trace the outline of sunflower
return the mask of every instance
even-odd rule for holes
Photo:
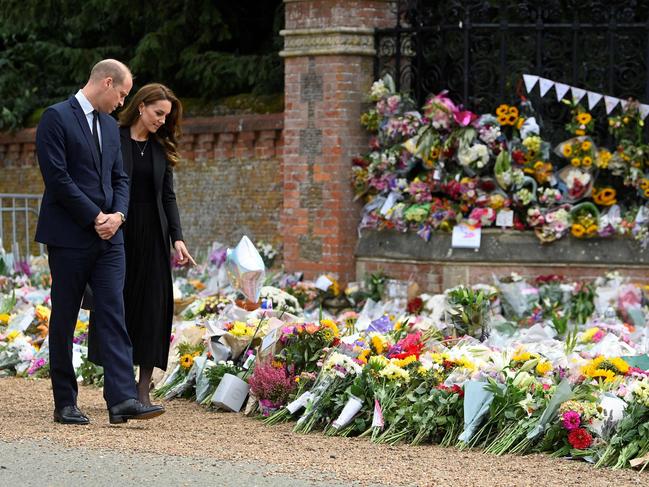
[[[645,198],[649,198],[649,188],[648,188],[644,190],[643,194]]]
[[[192,366],[194,361],[194,357],[190,354],[185,354],[180,357],[180,364],[182,368],[188,369]]]
[[[579,113],[576,117],[577,120],[580,124],[585,125],[589,123],[592,119],[592,117],[590,113],[584,112],[583,113]]]
[[[600,190],[597,194],[598,199],[600,204],[604,206],[608,206],[612,205],[616,203],[616,189],[609,187],[607,187]]]
[[[509,109],[509,105],[505,104],[501,104],[495,111],[496,115],[500,116],[505,115],[508,113]]]
[[[513,106],[511,106],[508,111],[508,115],[511,117],[514,116],[512,117],[518,118],[519,114],[519,112],[517,108]]]
[[[589,156],[585,156],[582,161],[583,166],[586,167],[591,167],[592,165],[592,158]]]
[[[572,149],[571,145],[565,143],[561,149],[562,154],[566,157],[566,158],[571,156],[572,154]]]
[[[586,231],[586,230],[583,225],[576,223],[577,224],[573,224],[571,228],[571,232],[573,236],[579,238],[583,237]]]
[[[649,179],[645,178],[640,179],[639,187],[644,190],[649,189]]]
[[[510,113],[507,117],[507,122],[508,124],[513,126],[515,123],[518,117],[518,115],[512,114]]]
[[[581,148],[583,151],[587,151],[591,149],[592,145],[592,143],[588,140],[584,140],[581,145]]]
[[[499,124],[502,125],[506,125],[508,124],[507,119],[507,115],[499,115],[497,119]]]
[[[581,160],[578,158],[576,157],[571,159],[571,165],[575,167],[579,167],[581,164]]]
[[[587,237],[588,236],[593,236],[597,233],[598,229],[598,225],[597,224],[593,224],[589,226],[588,226],[586,230]]]

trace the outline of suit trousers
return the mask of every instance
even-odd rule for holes
[[[99,239],[86,249],[48,246],[49,263],[52,276],[51,299],[52,308],[49,331],[50,372],[56,409],[75,404],[78,392],[77,380],[72,362],[73,338],[82,296],[87,283],[92,287],[94,294],[94,325],[100,347],[99,351],[104,368],[104,397],[108,407],[137,396],[134,375],[131,343],[126,329],[124,315],[123,289],[125,276],[125,256],[123,244],[113,244]]]

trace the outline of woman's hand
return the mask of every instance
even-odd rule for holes
[[[181,240],[177,240],[179,241],[174,242],[174,247],[176,254],[176,261],[181,265],[186,265],[190,263],[195,266],[197,264],[189,253],[186,247],[184,242]]]

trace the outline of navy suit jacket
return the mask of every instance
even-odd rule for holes
[[[94,221],[99,212],[110,213],[121,212],[127,216],[129,196],[129,179],[123,168],[119,129],[115,120],[110,115],[99,113],[99,122],[101,126],[102,154],[98,154],[86,117],[77,99],[73,96],[67,100],[49,107],[43,114],[36,133],[36,146],[38,161],[45,185],[36,233],[35,241],[54,246],[85,249],[100,239],[94,228]],[[110,240],[114,245],[123,243],[122,232],[120,228]]]

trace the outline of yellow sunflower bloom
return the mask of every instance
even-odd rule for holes
[[[586,231],[586,229],[580,224],[573,224],[571,228],[571,233],[574,237],[579,238],[583,237]]]
[[[190,354],[185,354],[180,357],[180,364],[182,368],[188,369],[192,366],[194,361],[194,357]]]
[[[579,167],[581,164],[581,160],[578,158],[576,157],[571,159],[571,165],[575,167]]]
[[[581,145],[581,149],[584,151],[588,151],[591,149],[592,145],[592,143],[588,140],[584,140]]]
[[[562,153],[566,158],[571,156],[572,154],[572,149],[571,145],[565,143],[561,149]]]
[[[517,108],[513,106],[511,106],[508,111],[509,118],[510,117],[514,116],[512,117],[518,118],[519,114],[519,112]]]
[[[592,119],[592,117],[590,113],[584,112],[583,113],[579,113],[576,117],[577,121],[581,124],[585,125],[589,123]]]
[[[586,167],[591,167],[593,162],[591,157],[587,156],[585,156],[582,161],[583,166]]]
[[[509,105],[505,104],[501,104],[495,111],[496,115],[501,116],[503,116],[507,114],[509,110]]]

